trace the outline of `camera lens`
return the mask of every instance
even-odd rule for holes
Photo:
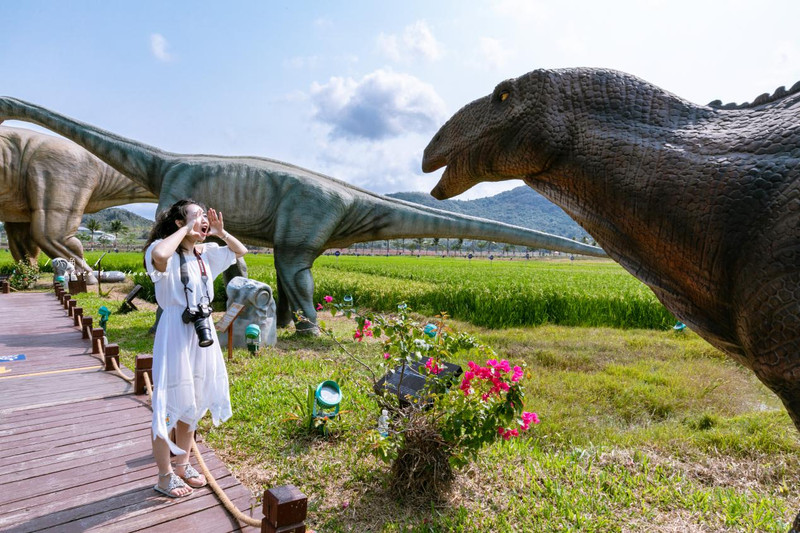
[[[214,343],[209,320],[205,318],[199,318],[194,321],[194,327],[201,347],[208,347]]]

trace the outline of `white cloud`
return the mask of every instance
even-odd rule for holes
[[[480,54],[484,61],[484,66],[495,70],[503,68],[506,65],[511,54],[507,48],[498,40],[486,37],[482,37],[479,42],[479,46]]]
[[[431,61],[436,61],[444,57],[444,49],[440,42],[436,39],[426,21],[420,20],[404,28],[402,36],[380,33],[377,39],[377,46],[381,52],[393,61],[404,62],[420,59]]]
[[[383,194],[394,192],[432,189],[437,180],[421,173],[422,152],[428,138],[416,135],[385,140],[378,143],[357,143],[345,138],[329,138],[320,130],[314,167],[323,173],[373,192]]]
[[[425,21],[421,20],[405,28],[403,36],[403,41],[412,53],[412,54],[421,56],[430,61],[435,61],[439,59],[443,56],[443,51],[442,46],[436,39]]]
[[[172,54],[167,51],[168,43],[163,35],[156,33],[150,35],[150,47],[153,54],[157,59],[163,62],[168,62],[173,60]]]
[[[351,78],[334,77],[326,84],[313,83],[311,90],[311,98],[314,105],[314,117],[318,122],[330,125],[332,137],[341,136],[352,139],[379,140],[401,136],[412,133],[433,133],[446,117],[444,102],[431,86],[408,74],[396,73],[390,70],[379,69],[358,81]]]

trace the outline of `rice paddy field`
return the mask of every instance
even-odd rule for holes
[[[318,532],[584,532],[786,532],[800,507],[800,438],[781,403],[755,376],[690,331],[673,331],[674,319],[644,286],[611,261],[577,259],[493,261],[439,258],[323,256],[315,262],[316,298],[352,295],[358,307],[390,313],[404,300],[420,322],[447,310],[455,330],[470,332],[514,364],[526,365],[526,409],[536,411],[542,422],[522,438],[486,446],[475,461],[458,472],[451,493],[436,501],[407,500],[388,490],[389,467],[363,452],[363,436],[376,427],[378,408],[364,384],[365,372],[346,352],[376,366],[382,362],[380,344],[374,340],[354,342],[352,320],[320,313],[337,338],[296,336],[292,328],[278,332],[278,344],[253,354],[238,349],[228,366],[234,417],[218,428],[204,421],[200,433],[245,484],[258,494],[266,487],[292,483],[309,497],[308,528]],[[344,395],[342,412],[325,436],[308,433],[296,422],[303,405],[295,398],[325,379],[337,380]],[[153,305],[137,299],[140,311],[109,318],[108,339],[121,345],[123,362],[152,349]],[[104,304],[114,311],[134,282],[102,288],[110,294],[101,298],[94,289],[77,297],[89,314]],[[250,276],[276,286],[271,255],[247,255]],[[108,254],[102,264],[108,270],[141,270],[140,254]],[[0,273],[11,266],[7,252],[0,252]],[[100,255],[88,253],[90,264]]]

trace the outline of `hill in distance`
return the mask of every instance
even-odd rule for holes
[[[529,187],[521,186],[494,196],[469,200],[436,200],[427,193],[417,192],[407,192],[391,193],[386,196],[438,209],[502,222],[569,238],[581,240],[586,236],[591,242],[591,236],[575,222],[560,208]],[[106,230],[112,220],[121,220],[131,233],[147,232],[152,226],[152,221],[121,208],[109,208],[93,214],[84,215],[82,222],[84,226],[90,217],[101,223],[101,229]]]
[[[127,230],[132,234],[137,235],[150,230],[154,222],[129,211],[123,208],[108,208],[91,214],[84,214],[82,218],[81,225],[85,227],[89,219],[93,219],[99,222],[101,231],[108,231],[110,223],[115,220],[120,220]]]

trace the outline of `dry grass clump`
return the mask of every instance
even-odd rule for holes
[[[407,500],[439,500],[449,493],[455,475],[449,462],[450,456],[450,446],[445,442],[431,417],[422,412],[410,413],[404,436],[404,441],[392,466],[392,473],[390,487],[397,496]]]

